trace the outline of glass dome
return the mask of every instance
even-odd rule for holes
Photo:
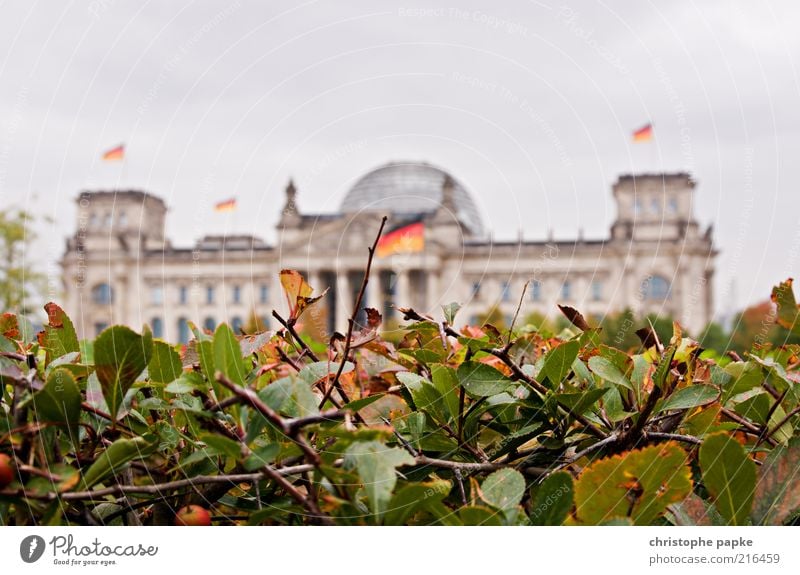
[[[436,211],[442,200],[442,190],[445,179],[448,175],[445,171],[426,163],[414,162],[393,162],[373,170],[357,181],[347,194],[342,202],[340,209],[342,213],[352,213],[360,211],[388,211],[396,215],[409,215],[428,214]],[[480,213],[469,192],[454,178],[450,176],[454,183],[454,197],[459,221],[474,235],[482,235],[483,229]]]

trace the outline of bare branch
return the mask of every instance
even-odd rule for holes
[[[355,327],[355,321],[362,304],[364,294],[369,281],[370,273],[375,252],[387,220],[387,216],[383,216],[379,229],[372,246],[368,248],[368,258],[364,276],[355,302],[351,316],[348,321],[348,330],[345,339],[345,347],[336,373],[331,384],[326,391],[320,404],[320,406],[324,405],[331,393],[335,388],[345,403],[349,403],[349,398],[341,386],[339,381],[350,352],[352,341],[353,332]]]

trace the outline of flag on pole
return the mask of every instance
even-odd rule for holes
[[[420,221],[416,221],[399,227],[382,236],[377,245],[375,254],[379,257],[386,257],[396,254],[421,252],[424,248],[424,224]]]
[[[121,144],[118,146],[107,151],[101,156],[104,161],[119,161],[124,159],[124,150],[125,146]]]
[[[234,211],[237,206],[237,202],[236,198],[232,198],[227,200],[217,203],[214,208],[215,212],[225,212]]]
[[[635,143],[648,142],[653,139],[653,127],[651,122],[641,128],[633,132],[633,140]]]

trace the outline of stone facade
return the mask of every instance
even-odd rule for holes
[[[530,282],[523,300],[522,316],[534,311],[550,318],[558,314],[555,303],[568,304],[595,318],[631,307],[637,314],[655,313],[671,316],[696,335],[712,317],[712,284],[715,254],[710,228],[702,233],[692,214],[695,183],[687,173],[624,175],[612,186],[618,213],[606,240],[492,241],[483,229],[480,214],[468,192],[453,177],[430,165],[418,163],[392,163],[368,173],[347,194],[338,214],[306,214],[298,210],[297,189],[289,182],[278,227],[278,243],[273,246],[251,236],[204,237],[192,248],[173,248],[165,233],[166,206],[160,198],[142,191],[86,191],[78,197],[78,230],[69,240],[62,260],[66,308],[81,335],[88,338],[114,322],[138,328],[149,323],[155,335],[175,342],[188,340],[188,321],[210,329],[223,320],[238,329],[254,317],[271,326],[271,309],[283,310],[286,304],[278,281],[281,268],[300,269],[314,288],[329,290],[317,312],[305,320],[316,322],[321,333],[344,329],[362,279],[368,251],[383,215],[388,216],[387,231],[420,220],[424,227],[424,250],[375,259],[365,305],[379,308],[387,318],[398,317],[392,306],[406,306],[440,317],[439,305],[455,301],[463,304],[458,324],[469,322],[495,308],[509,319],[513,315],[526,282]]]

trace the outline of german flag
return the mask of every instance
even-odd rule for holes
[[[381,258],[397,254],[416,253],[424,250],[424,225],[422,221],[418,221],[400,226],[382,236],[377,245],[376,250],[376,255]]]
[[[125,149],[124,145],[120,145],[107,151],[101,156],[104,161],[119,161],[124,159],[124,153]]]
[[[651,122],[641,128],[633,132],[633,140],[635,143],[648,142],[653,139],[653,127]]]
[[[237,200],[234,198],[232,198],[215,204],[214,208],[215,212],[225,212],[234,211],[237,206]]]

